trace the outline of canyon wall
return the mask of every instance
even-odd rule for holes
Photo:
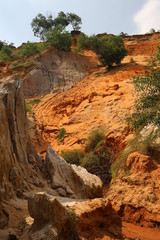
[[[1,81],[0,88],[0,147],[0,199],[9,199],[13,197],[16,192],[23,191],[30,188],[30,182],[29,177],[32,171],[31,170],[28,163],[32,160],[33,161],[38,161],[38,156],[34,150],[30,141],[27,130],[26,119],[26,114],[22,83],[22,79],[14,79],[8,78]]]
[[[50,49],[44,52],[42,56],[36,59],[36,67],[30,72],[26,75],[23,81],[23,84],[25,97],[30,97],[47,94],[53,90],[63,90],[71,88],[75,83],[81,80],[89,74],[90,70],[97,67],[97,62],[90,57],[80,55],[70,52],[58,52],[53,49]]]

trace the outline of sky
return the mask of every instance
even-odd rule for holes
[[[17,46],[21,45],[21,43],[28,41],[39,41],[39,39],[34,36],[30,25],[33,18],[39,13],[41,13],[46,16],[52,14],[55,18],[60,11],[77,13],[82,19],[82,31],[89,35],[107,32],[108,33],[118,34],[122,32],[130,34],[139,34],[149,32],[152,27],[156,30],[160,30],[160,0],[4,0],[0,0],[0,40],[2,41],[13,42]]]

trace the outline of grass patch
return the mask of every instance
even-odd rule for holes
[[[14,70],[21,67],[26,68],[30,68],[30,67],[35,65],[36,64],[35,61],[31,60],[30,61],[22,62],[15,62],[10,64],[9,68],[12,70],[14,69]]]
[[[115,180],[118,174],[119,170],[123,167],[125,167],[125,162],[128,157],[130,153],[129,149],[127,148],[125,148],[119,155],[115,161],[111,164],[111,173],[114,180]]]
[[[32,108],[33,106],[38,104],[39,102],[40,104],[40,99],[36,99],[38,98],[31,100],[30,100],[26,102],[26,110],[29,114],[30,113],[32,112]]]
[[[71,164],[73,164],[80,165],[82,158],[83,160],[84,155],[82,151],[75,149],[68,151],[62,151],[62,156],[66,161],[67,162]]]
[[[99,164],[99,159],[97,155],[93,152],[88,152],[90,153],[86,153],[82,161],[81,166],[87,169],[88,168],[92,166],[98,166]]]
[[[66,132],[66,129],[64,128],[60,128],[59,132],[57,136],[58,140],[60,141],[64,136]]]
[[[105,136],[103,130],[98,128],[94,130],[89,134],[89,135],[87,139],[86,148],[86,152],[88,152],[92,151],[96,148],[99,143],[101,144],[103,139],[104,139]]]
[[[132,139],[128,141],[127,145],[124,150],[120,153],[116,160],[112,163],[111,168],[111,170],[112,176],[115,180],[117,176],[120,169],[123,168],[124,168],[124,173],[122,174],[126,175],[129,174],[129,169],[126,169],[125,163],[129,155],[134,152],[137,151],[143,154],[150,155],[150,150],[152,146],[154,141],[158,136],[159,133],[157,132],[153,133],[152,133],[145,137],[143,137],[139,134],[137,135]]]

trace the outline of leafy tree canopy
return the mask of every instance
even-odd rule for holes
[[[132,126],[134,129],[140,128],[148,124],[153,123],[156,125],[160,126],[160,74],[160,70],[159,66],[160,62],[160,47],[158,47],[158,53],[156,57],[148,64],[148,71],[146,71],[144,75],[136,76],[135,75],[132,79],[133,83],[134,83],[135,89],[138,95],[136,100],[135,109],[134,113],[129,117],[128,116],[127,120]]]
[[[62,30],[62,29],[57,27],[57,28],[50,31],[46,34],[46,36],[47,42],[51,45],[49,46],[54,46],[57,50],[68,51],[70,51],[72,43],[72,38],[71,34],[66,31]]]
[[[40,13],[32,20],[31,25],[33,31],[35,36],[40,38],[43,42],[45,39],[45,34],[53,28],[54,22],[52,18],[52,15],[50,15],[46,18],[45,16]]]
[[[75,30],[80,30],[80,26],[82,23],[81,18],[77,15],[73,13],[65,13],[63,11],[59,12],[57,17],[54,20],[51,14],[47,17],[46,17],[40,13],[32,20],[31,25],[33,31],[35,36],[39,37],[42,41],[45,41],[46,39],[46,34],[48,34],[50,30],[51,31],[52,31],[60,27],[60,28],[65,29],[70,23],[72,26],[74,31]]]
[[[71,24],[73,28],[73,30],[78,31],[82,28],[79,26],[83,23],[82,22],[81,18],[77,15],[73,13],[68,13],[67,16],[68,14],[68,18],[69,24]]]
[[[98,56],[100,61],[103,65],[104,66],[106,66],[110,68],[114,63],[116,64],[120,64],[122,59],[127,55],[127,51],[125,48],[123,40],[121,36],[106,36],[99,38],[97,36],[93,35],[89,37],[83,33],[81,33],[78,38],[77,43],[77,50],[80,51],[86,49],[91,50],[96,52]]]

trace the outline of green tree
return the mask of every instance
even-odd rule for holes
[[[64,31],[60,28],[55,28],[57,29],[54,29],[48,32],[46,35],[47,42],[52,46],[53,46],[58,50],[66,51],[70,51],[72,43],[72,38],[71,34],[66,31]]]
[[[60,13],[59,11],[57,18],[56,17],[53,21],[55,27],[60,26],[62,28],[64,28],[68,26],[69,24],[69,20],[67,15],[62,11]]]
[[[46,41],[46,35],[48,35],[50,31],[52,31],[60,28],[64,30],[70,24],[71,24],[74,30],[80,30],[80,25],[82,22],[80,17],[73,13],[69,13],[65,14],[63,11],[59,12],[57,17],[54,20],[51,14],[47,17],[46,17],[40,13],[32,20],[31,25],[33,32],[35,36],[40,38],[42,41]]]
[[[157,55],[148,65],[148,71],[146,71],[144,75],[136,76],[133,77],[132,80],[134,84],[135,89],[138,95],[136,100],[135,109],[135,110],[131,116],[127,118],[127,121],[131,124],[133,128],[137,128],[142,127],[150,123],[154,123],[156,125],[160,126],[160,75],[160,71],[159,67],[160,61],[160,48],[159,46]]]
[[[125,48],[124,43],[122,37],[118,36],[106,36],[99,38],[97,36],[93,35],[89,37],[83,33],[79,35],[77,42],[77,48],[78,52],[80,50],[88,49],[96,52],[98,56],[100,61],[103,65],[104,66],[106,66],[110,68],[114,63],[116,64],[120,64],[122,59],[127,55],[127,51]]]
[[[97,52],[99,54],[99,58],[101,62],[104,66],[108,66],[110,68],[114,63],[116,64],[120,64],[122,59],[127,55],[127,51],[125,48],[124,43],[122,37],[118,36],[112,36],[108,37],[104,37],[99,40],[100,42],[100,46]]]
[[[150,33],[152,34],[156,32],[157,31],[153,28],[151,28],[149,32]]]
[[[52,15],[50,15],[46,18],[45,16],[40,13],[32,20],[31,25],[32,29],[34,33],[34,36],[39,37],[43,42],[45,39],[45,37],[46,33],[47,33],[53,28],[54,24],[54,20],[52,19]]]
[[[69,24],[71,24],[73,28],[74,31],[78,31],[82,28],[79,26],[83,23],[82,22],[81,18],[77,15],[73,13],[68,13],[67,16],[68,16],[68,20]]]
[[[2,48],[5,44],[6,43],[0,40],[0,51]]]

